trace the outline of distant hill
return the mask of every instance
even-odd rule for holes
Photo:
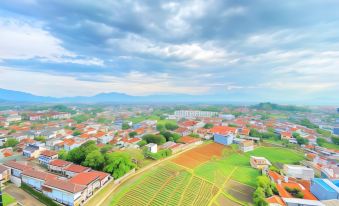
[[[308,108],[304,107],[295,106],[291,105],[281,105],[268,102],[264,103],[260,103],[256,105],[254,105],[251,107],[255,109],[266,110],[270,110],[287,111],[297,111],[302,112],[311,111]]]
[[[38,96],[28,93],[4,89],[0,89],[0,99],[3,101],[17,102],[34,103],[40,102],[41,103],[170,103],[183,102],[181,103],[190,102],[225,102],[230,100],[223,95],[193,95],[179,94],[159,95],[137,96],[133,96],[121,93],[112,92],[110,93],[102,93],[92,96],[82,96],[59,98]]]

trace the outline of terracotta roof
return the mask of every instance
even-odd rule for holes
[[[50,150],[45,150],[41,152],[41,156],[42,155],[50,157],[54,156],[58,154],[56,151]]]
[[[22,163],[17,162],[13,160],[10,161],[6,162],[5,161],[4,165],[9,167],[17,169],[23,171],[28,170],[33,168],[29,166]]]
[[[245,147],[253,146],[254,145],[252,140],[246,140],[242,142],[239,144]]]
[[[284,179],[283,176],[274,171],[269,170],[268,173],[268,175],[275,181],[273,182],[277,182],[279,179],[282,180]]]
[[[229,133],[231,133],[235,134],[237,130],[237,128],[225,126],[216,126],[210,129],[211,133],[222,134],[220,135],[225,135]]]
[[[95,180],[99,180],[100,175],[94,172],[82,172],[84,173],[80,173],[71,178],[70,181],[72,183],[82,185],[87,185],[95,181]]]
[[[282,198],[276,195],[273,196],[268,198],[266,198],[266,201],[269,203],[275,204],[278,204],[282,206],[285,206],[286,205],[282,199]]]
[[[59,159],[54,159],[56,160],[52,160],[49,164],[50,165],[60,167],[64,167],[72,164],[74,163],[66,161]]]
[[[9,170],[9,168],[5,166],[1,165],[0,166],[0,173],[2,173],[7,170]]]
[[[188,129],[183,127],[180,127],[176,129],[175,132],[178,133],[182,133],[188,131]]]
[[[180,138],[179,137],[178,142],[179,142],[183,143],[188,144],[196,142],[201,141],[201,138],[196,138],[188,136],[184,136]]]
[[[67,191],[72,193],[76,193],[82,191],[87,187],[85,186],[72,183],[71,182],[67,180],[54,179],[50,179],[46,181],[45,184],[47,186],[53,187],[62,190]]]
[[[98,131],[96,135],[95,133],[95,137],[98,138],[99,138],[106,135],[106,133],[101,131],[99,131],[99,133]]]
[[[64,170],[76,173],[79,173],[84,172],[90,169],[90,168],[79,165],[73,164],[70,165],[65,168],[64,169]]]
[[[57,177],[58,176],[49,173],[35,170],[31,169],[33,170],[26,170],[22,172],[22,175],[24,175],[32,177],[38,179],[45,180],[45,181],[49,179],[53,179]]]

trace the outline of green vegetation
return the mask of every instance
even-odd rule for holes
[[[303,119],[297,122],[297,123],[301,125],[311,129],[316,129],[320,127],[316,125],[311,122],[309,122],[311,121],[307,119]]]
[[[126,130],[131,128],[131,127],[128,123],[124,122],[122,125],[122,130]]]
[[[309,140],[305,138],[301,137],[299,133],[294,132],[293,134],[292,134],[294,138],[296,138],[298,144],[301,145],[305,145],[309,143]]]
[[[21,184],[21,188],[28,193],[41,202],[46,205],[51,206],[58,206],[58,204],[56,203],[51,199],[42,193],[35,190],[26,184],[22,182]]]
[[[253,194],[253,201],[255,206],[267,206],[268,204],[265,199],[265,198],[270,197],[274,194],[278,194],[278,193],[277,189],[274,183],[270,181],[270,179],[266,176],[261,176],[257,177],[257,187],[254,193]]]
[[[165,143],[166,142],[166,138],[162,135],[147,134],[143,136],[142,135],[142,139],[146,141],[148,143],[154,143],[160,145]]]
[[[34,137],[34,140],[42,142],[46,142],[46,137],[44,136],[36,136],[38,137]]]
[[[15,198],[14,198],[8,194],[7,193],[3,193],[2,197],[3,199],[3,205],[6,206],[7,206],[14,203],[15,202],[16,202]]]
[[[166,138],[166,141],[174,141],[176,142],[181,136],[179,134],[164,130],[163,130],[159,133],[162,135]]]
[[[92,117],[89,115],[85,114],[81,114],[79,115],[73,116],[72,118],[75,122],[79,124],[80,123],[84,122],[90,119]]]
[[[124,175],[131,170],[137,166],[132,162],[131,157],[128,153],[124,152],[113,152],[115,153],[110,153],[105,156],[106,161],[105,163],[106,165],[103,170],[106,172],[111,173],[114,178],[116,179],[123,176]]]
[[[19,145],[19,141],[13,138],[8,138],[6,142],[4,143],[3,147],[6,147],[4,148],[9,147],[15,147],[18,143]]]
[[[150,151],[146,150],[144,152],[144,156],[147,157],[157,160],[162,159],[164,158],[172,155],[172,151],[169,149],[163,149],[165,150],[161,150],[156,153],[151,153]]]
[[[134,137],[137,135],[137,132],[134,131],[129,133],[129,137],[133,138]]]
[[[304,196],[304,195],[299,188],[291,188],[286,186],[285,189],[286,191],[290,193],[293,197],[298,198],[303,198]]]
[[[327,137],[331,137],[332,133],[330,131],[318,128],[316,129],[317,133],[321,134],[323,136]]]
[[[77,112],[73,110],[64,105],[56,105],[51,108],[53,111],[62,112],[66,112],[71,114],[75,114]]]
[[[68,152],[62,150],[59,152],[60,158],[78,164],[85,166],[90,167],[96,170],[103,171],[111,173],[114,178],[118,178],[137,166],[132,162],[132,158],[128,152],[119,152],[107,153],[111,149],[110,145],[104,147],[100,149],[96,145],[94,141],[89,141],[78,147],[73,149]]]
[[[317,138],[317,140],[316,141],[319,146],[324,146],[324,145],[327,141],[323,138]]]
[[[332,142],[336,145],[339,145],[339,137],[332,136],[331,138]]]
[[[214,125],[212,123],[208,123],[204,125],[205,130],[206,129],[209,129],[213,127]]]
[[[282,111],[299,112],[305,112],[310,111],[310,110],[304,107],[301,107],[289,105],[281,105],[275,104],[268,102],[266,103],[260,103],[257,105],[252,106],[252,108],[256,109],[265,110],[275,110]]]

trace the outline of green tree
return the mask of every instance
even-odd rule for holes
[[[46,137],[44,136],[38,136],[34,138],[34,140],[42,142],[46,142]]]
[[[125,122],[122,124],[122,130],[126,130],[131,128],[129,124]]]
[[[209,129],[213,127],[214,125],[212,123],[208,123],[204,125],[205,130],[206,129]]]
[[[19,145],[19,141],[13,138],[8,138],[6,142],[5,142],[3,146],[6,147],[15,147],[18,143]]]
[[[84,160],[83,165],[86,166],[87,166],[97,170],[102,170],[105,160],[103,155],[97,150],[95,150],[91,152],[86,156],[85,162]]]
[[[139,141],[137,144],[140,146],[138,147],[142,147],[146,145],[147,143],[147,141],[143,140]]]
[[[124,175],[132,169],[135,168],[136,165],[132,162],[131,157],[128,153],[122,152],[114,152],[105,155],[106,165],[104,168],[104,171],[112,174],[112,176],[116,179],[123,176]]]
[[[332,136],[331,139],[334,144],[339,145],[339,137]]]
[[[326,142],[327,141],[323,138],[317,138],[317,140],[316,141],[319,146],[323,146]]]
[[[77,136],[81,135],[81,132],[77,130],[76,129],[73,133],[73,136]]]
[[[101,153],[104,154],[111,150],[113,147],[112,145],[107,144],[103,146],[100,150]]]
[[[166,138],[165,137],[161,135],[147,134],[143,136],[142,139],[144,140],[148,143],[154,143],[160,145],[165,143],[166,142]]]
[[[178,127],[179,126],[175,123],[168,122],[165,124],[165,128],[168,130],[171,130],[172,131],[177,129]]]
[[[162,131],[166,129],[164,125],[162,124],[157,124],[156,128],[158,131]]]
[[[67,154],[68,154],[66,150],[62,149],[60,150],[59,150],[58,154],[58,158],[64,160],[68,159],[67,158]]]
[[[134,137],[137,135],[137,132],[134,131],[129,133],[129,137],[133,138]]]

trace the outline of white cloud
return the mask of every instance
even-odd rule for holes
[[[121,92],[133,95],[145,95],[157,93],[173,93],[196,94],[207,92],[211,87],[200,85],[180,85],[174,82],[172,78],[167,73],[147,74],[134,71],[128,73],[124,76],[113,76],[97,74],[77,77],[59,75],[28,71],[18,70],[11,68],[4,68],[0,68],[0,88],[22,91],[39,95],[60,97],[69,96],[88,96],[103,92]]]
[[[215,46],[212,42],[200,43],[171,44],[158,42],[154,42],[145,38],[135,35],[130,34],[127,38],[121,39],[111,39],[108,43],[114,46],[118,46],[125,51],[138,54],[145,55],[150,55],[157,58],[162,59],[173,59],[175,63],[179,63],[182,65],[190,67],[196,67],[210,65],[216,66],[222,64],[222,65],[229,64],[239,61],[237,55],[233,53],[228,53],[225,49]]]
[[[0,60],[12,59],[17,60],[39,59],[45,61],[49,61],[61,63],[71,63],[91,65],[103,65],[103,62],[101,60],[93,58],[85,58],[81,57],[74,53],[69,51],[62,46],[62,42],[47,31],[42,28],[42,22],[36,22],[20,21],[15,19],[5,18],[0,18]]]

